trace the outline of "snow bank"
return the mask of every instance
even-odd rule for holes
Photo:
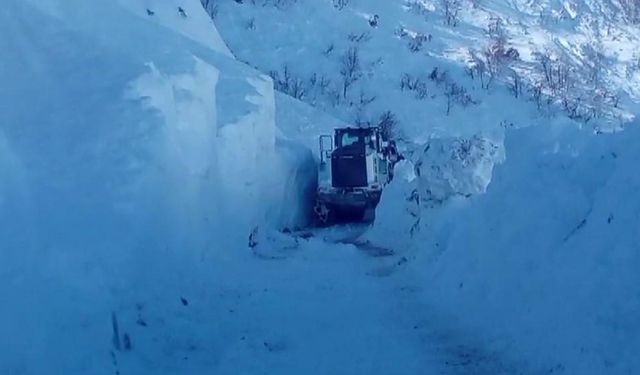
[[[636,318],[640,311],[639,277],[637,271],[640,264],[639,240],[640,218],[640,199],[636,193],[640,187],[640,179],[636,165],[640,156],[639,131],[636,127],[611,136],[595,136],[569,126],[548,126],[514,131],[509,134],[506,144],[507,162],[497,167],[486,193],[469,199],[456,198],[439,207],[423,203],[419,228],[409,242],[417,259],[408,270],[429,287],[428,299],[458,319],[468,330],[483,333],[488,348],[528,360],[531,366],[548,372],[574,374],[626,374],[639,372],[640,326]]]
[[[423,146],[414,145],[414,151],[405,156],[410,159],[401,163],[396,166],[394,179],[389,186],[384,189],[381,202],[376,209],[376,219],[372,229],[366,235],[367,239],[381,245],[399,250],[410,248],[414,238],[423,226],[428,227],[430,221],[436,221],[431,213],[425,215],[423,220],[420,207],[438,210],[444,205],[448,205],[455,201],[483,193],[491,180],[494,166],[503,159],[502,146],[480,135],[475,135],[469,138],[461,137],[432,138]]]
[[[379,246],[389,248],[395,251],[402,251],[411,246],[415,232],[420,226],[421,211],[417,185],[418,181],[413,163],[407,161],[400,161],[395,167],[393,180],[384,188],[380,202],[376,208],[375,220],[370,230],[363,235],[365,239],[374,243]]]
[[[501,149],[489,139],[484,138],[478,135],[468,138],[434,138],[427,143],[415,165],[415,170],[419,177],[419,195],[423,201],[443,202],[454,196],[468,196],[483,193],[491,180],[494,164],[500,160],[499,155]]]
[[[133,3],[124,6],[108,1],[51,0],[37,1],[8,0],[0,13],[0,48],[4,53],[0,63],[0,204],[0,290],[3,307],[0,311],[0,336],[7,338],[0,345],[0,374],[88,373],[111,374],[127,367],[133,373],[200,373],[209,355],[176,370],[177,354],[189,352],[185,337],[199,337],[196,327],[185,322],[180,296],[206,293],[213,263],[245,255],[248,234],[255,225],[269,224],[269,210],[297,198],[272,190],[273,182],[287,179],[298,163],[291,155],[280,155],[276,144],[275,103],[271,80],[233,59],[215,42],[205,44],[202,35],[215,35],[211,30],[194,35],[132,11]],[[130,337],[137,348],[135,357],[125,354],[124,333]],[[184,5],[190,19],[196,16],[195,0]],[[114,337],[111,314],[120,326],[119,336]],[[155,18],[169,5],[157,6]],[[140,316],[155,321],[141,324]]]

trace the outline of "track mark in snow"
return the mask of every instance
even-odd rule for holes
[[[367,240],[368,241],[357,240],[350,241],[338,242],[345,244],[351,244],[357,247],[358,249],[363,251],[369,255],[373,257],[387,257],[395,255],[397,253],[393,249],[386,247],[379,246]]]

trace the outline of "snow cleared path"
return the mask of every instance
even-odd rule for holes
[[[297,248],[286,250],[287,257],[280,259],[257,258],[248,248],[245,256],[230,257],[228,261],[214,265],[209,286],[197,285],[201,295],[184,295],[189,302],[178,315],[170,318],[182,321],[184,338],[171,339],[174,344],[165,349],[169,356],[166,367],[158,370],[162,373],[195,373],[206,369],[207,373],[225,374],[520,374],[497,355],[484,352],[471,336],[461,335],[450,329],[452,323],[434,312],[425,300],[426,288],[412,281],[410,270],[405,267],[410,261],[400,256],[374,256],[352,245],[333,242],[351,237],[362,229],[358,227],[344,227],[314,231],[314,237],[297,239]],[[149,320],[165,321],[161,316]],[[157,346],[157,337],[151,345]],[[165,315],[166,309],[157,311]]]

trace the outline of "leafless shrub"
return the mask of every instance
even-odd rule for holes
[[[438,67],[434,67],[430,74],[429,75],[429,79],[436,83],[439,86],[448,81],[448,74],[446,70],[441,71]]]
[[[423,49],[423,44],[426,42],[431,40],[431,34],[429,34],[417,33],[416,35],[409,40],[409,44],[408,44],[410,51],[414,52],[418,52]]]
[[[406,73],[401,77],[400,87],[401,91],[409,91],[414,93],[416,98],[421,100],[427,98],[429,94],[427,83],[425,79],[420,77],[415,77],[410,74]]]
[[[331,84],[331,80],[329,79],[324,75],[323,74],[320,78],[320,79],[317,84],[321,94],[325,94],[330,86]]]
[[[274,88],[278,91],[282,92],[297,99],[301,99],[305,97],[306,91],[304,80],[300,79],[300,78],[293,75],[289,67],[285,64],[283,67],[283,71],[281,75],[278,71],[270,71],[269,74],[272,79],[274,83]]]
[[[282,9],[286,8],[297,2],[297,0],[263,0],[263,5],[271,5],[277,8]],[[255,0],[251,0],[253,1],[255,5]],[[238,0],[236,0],[237,3]]]
[[[446,114],[449,115],[453,104],[458,104],[464,107],[474,103],[473,100],[464,87],[455,83],[448,83],[445,91],[445,95],[447,102]]]
[[[366,107],[377,99],[376,95],[368,96],[364,91],[360,91],[360,92],[357,105],[361,108],[365,108]]]
[[[256,26],[255,25],[255,19],[253,16],[246,24],[246,29],[249,30],[255,30]]]
[[[360,43],[369,41],[371,38],[371,34],[368,32],[364,32],[360,33],[350,33],[347,37],[348,40],[355,43]]]
[[[410,34],[408,32],[408,31],[403,25],[399,25],[394,31],[394,35],[395,35],[400,38],[403,38]]]
[[[328,56],[334,51],[335,47],[334,43],[330,43],[323,51],[323,55]]]
[[[333,5],[336,9],[341,10],[349,5],[349,0],[333,0]]]

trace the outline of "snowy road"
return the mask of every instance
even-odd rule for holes
[[[158,373],[275,374],[511,374],[519,373],[491,353],[484,353],[470,336],[455,334],[449,321],[438,315],[428,306],[428,289],[413,282],[408,260],[400,256],[374,256],[352,245],[332,242],[337,239],[351,238],[360,228],[319,233],[308,239],[299,239],[299,248],[287,250],[287,258],[268,260],[254,256],[248,250],[246,258],[217,264],[210,285],[193,289],[205,292],[185,295],[190,305],[177,307],[173,316],[148,317],[149,327],[138,329],[143,342],[140,348],[150,345],[153,351],[162,349],[167,362],[157,368]],[[171,332],[179,332],[177,337],[163,337],[149,329],[154,323],[171,325]],[[161,314],[166,314],[166,308],[157,310]]]
[[[254,284],[247,287],[257,293],[241,302],[234,323],[252,322],[246,334],[251,336],[252,344],[240,344],[238,349],[247,350],[256,358],[246,373],[254,373],[263,368],[267,373],[372,374],[512,374],[516,372],[491,355],[474,346],[472,338],[458,336],[428,307],[426,287],[414,283],[409,269],[403,266],[409,262],[401,256],[372,257],[370,253],[351,245],[327,242],[327,239],[348,238],[359,230],[350,228],[345,234],[331,233],[322,240],[313,239],[302,245],[298,253],[284,261],[253,263]],[[232,373],[248,364],[221,360],[221,369]]]

